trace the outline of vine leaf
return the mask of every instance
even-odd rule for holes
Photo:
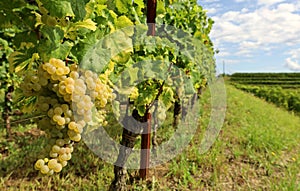
[[[123,32],[129,36],[132,36],[134,33],[134,29],[133,27],[129,27],[127,26],[132,26],[133,24],[133,23],[127,16],[121,15],[123,16],[118,17],[116,21],[115,25],[117,29],[122,29]]]
[[[75,14],[75,20],[83,20],[86,14],[85,5],[85,1],[83,0],[71,0],[72,9],[74,14]]]
[[[41,0],[41,1],[43,5],[49,12],[51,16],[60,18],[67,17],[67,16],[74,17],[75,15],[72,9],[71,2],[70,0],[59,0],[61,1],[53,0]]]
[[[85,19],[87,20],[77,22],[73,24],[72,25],[69,29],[69,31],[75,31],[80,28],[86,28],[90,30],[95,31],[97,28],[96,24],[97,26],[97,24],[90,19]]]
[[[127,13],[128,11],[128,7],[132,7],[131,6],[132,1],[130,0],[116,0],[115,3],[115,5],[118,11],[122,14]]]
[[[164,89],[163,93],[161,95],[161,99],[166,108],[167,108],[171,107],[175,100],[174,97],[174,93],[172,89],[173,88],[167,87],[162,88]]]

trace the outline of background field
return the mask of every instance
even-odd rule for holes
[[[206,90],[201,103],[203,107],[201,125],[191,143],[185,151],[168,163],[150,170],[150,178],[144,182],[130,178],[131,184],[127,189],[134,190],[300,190],[300,172],[300,154],[299,150],[300,142],[299,126],[300,118],[296,115],[245,92],[237,89],[234,86],[227,84],[227,112],[223,128],[217,140],[213,146],[207,153],[200,155],[198,150],[203,132],[209,122],[210,112],[210,93]],[[14,127],[14,138],[9,141],[4,138],[4,130],[1,128],[0,149],[1,156],[0,165],[0,190],[106,190],[113,179],[113,166],[103,161],[89,151],[83,143],[77,145],[71,161],[61,174],[50,177],[40,177],[33,168],[33,164],[39,151],[46,144],[42,139],[44,135],[33,126],[24,126]],[[167,131],[164,126],[158,134],[159,140],[163,141],[174,132],[171,128]],[[137,171],[130,171],[132,177],[136,176]]]

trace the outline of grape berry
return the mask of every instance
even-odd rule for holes
[[[106,74],[99,75],[89,70],[79,70],[75,64],[68,66],[62,60],[51,58],[49,62],[41,64],[36,70],[27,73],[24,79],[24,83],[21,85],[24,95],[29,96],[37,96],[36,108],[38,113],[46,115],[42,119],[38,121],[38,127],[47,133],[49,140],[49,145],[47,150],[49,158],[45,157],[36,161],[34,167],[43,174],[51,175],[55,172],[59,172],[67,165],[67,161],[71,159],[74,142],[79,142],[84,128],[92,121],[92,109],[96,107],[98,120],[105,124],[105,113],[103,109],[106,105],[113,97],[112,89],[107,85],[108,79]]]

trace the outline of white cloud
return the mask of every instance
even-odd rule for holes
[[[294,49],[289,51],[288,54],[291,56],[285,60],[286,62],[285,66],[291,70],[296,71],[300,71],[300,63],[299,65],[298,60],[300,60],[300,48],[296,49]]]
[[[290,59],[292,58],[287,58],[286,61],[286,67],[290,69],[291,70],[296,71],[300,71],[300,64],[298,64],[298,62],[294,60]]]
[[[258,0],[257,3],[259,5],[273,5],[281,2],[285,2],[287,0]]]
[[[233,43],[237,44],[240,53],[248,53],[252,51],[262,50],[268,50],[270,46],[278,45],[276,46],[288,45],[288,46],[300,44],[300,14],[294,12],[300,8],[299,3],[282,3],[272,8],[268,6],[261,6],[257,9],[251,11],[242,7],[240,11],[229,11],[220,15],[212,17],[215,22],[211,35],[216,45],[221,45],[227,43]],[[283,2],[282,0],[258,0],[258,3],[263,4],[268,4],[268,5],[276,3]]]
[[[208,8],[204,10],[208,10],[206,11],[210,14],[214,14],[218,11],[217,10],[216,8]]]
[[[290,55],[291,58],[296,59],[300,58],[300,48],[295,48],[295,49],[288,51],[287,54]]]
[[[283,3],[278,5],[278,10],[284,12],[293,12],[297,10],[297,9],[296,5],[287,3]]]

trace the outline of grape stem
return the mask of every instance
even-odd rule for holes
[[[159,96],[161,95],[163,91],[163,87],[165,83],[165,80],[164,80],[161,85],[159,89],[158,93],[153,101],[147,106],[146,105],[146,110],[145,115],[147,115],[147,114],[154,104],[157,99],[158,101]],[[172,62],[169,67],[167,72],[170,72],[172,66],[173,66]]]

